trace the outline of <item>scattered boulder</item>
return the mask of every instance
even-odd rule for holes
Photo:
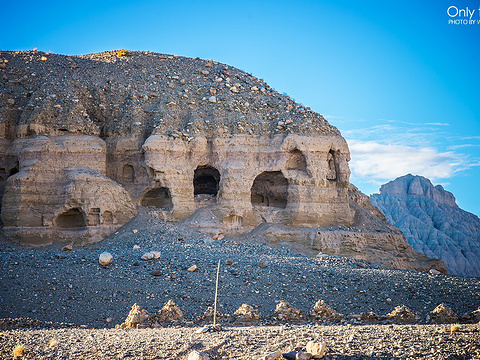
[[[204,313],[202,317],[200,317],[199,322],[203,324],[209,324],[213,323],[214,311],[213,307],[209,306],[205,312]],[[217,309],[216,318],[217,321],[222,320],[227,320],[229,316],[220,312]]]
[[[319,359],[323,357],[325,353],[326,345],[325,343],[321,343],[313,341],[309,341],[306,346],[306,352],[312,355],[310,356],[315,359]]]
[[[160,258],[160,252],[156,251],[151,251],[142,255],[142,259],[147,261],[150,260]]]
[[[258,322],[260,318],[258,311],[254,309],[251,305],[246,304],[242,304],[235,312],[234,314],[236,323],[245,324],[254,324]]]
[[[478,309],[470,313],[468,313],[462,316],[461,320],[468,323],[480,323],[480,306]]]
[[[170,323],[179,321],[183,320],[183,314],[179,307],[177,306],[173,300],[169,300],[162,308],[159,312],[157,316],[157,318],[158,322],[163,323]]]
[[[325,304],[324,300],[318,300],[315,304],[311,314],[312,317],[316,319],[327,320],[332,321],[336,321],[340,320],[344,318],[344,315],[337,312],[327,305]]]
[[[99,259],[99,264],[103,266],[107,266],[108,265],[113,261],[113,257],[110,253],[106,252],[104,252],[100,254]]]
[[[379,321],[379,317],[375,312],[369,311],[371,312],[364,312],[360,314],[359,319],[361,322],[366,323],[375,323]]]
[[[70,244],[65,246],[60,250],[65,251],[69,251],[73,250],[73,246],[74,245]]]
[[[192,272],[196,271],[197,267],[198,269],[197,265],[194,265],[188,268],[189,273],[190,272]]]
[[[143,324],[149,317],[149,315],[147,311],[142,308],[142,307],[135,303],[132,307],[132,308],[123,324],[116,325],[116,328],[127,329],[133,328],[137,328],[139,324]]]
[[[427,317],[427,321],[440,324],[441,323],[456,323],[459,321],[459,317],[453,311],[453,310],[442,303],[442,304],[438,305]]]
[[[295,322],[303,320],[303,316],[300,310],[299,310],[295,308],[287,302],[283,300],[281,300],[277,305],[275,310],[273,314],[273,318],[279,321],[290,321]]]
[[[188,360],[208,360],[210,359],[208,354],[201,352],[199,352],[195,350],[194,350],[188,354]]]
[[[268,266],[266,262],[262,260],[260,260],[258,264],[259,268],[266,268]]]
[[[390,313],[381,318],[381,320],[387,320],[390,322],[403,324],[412,323],[416,322],[420,320],[420,318],[412,312],[409,308],[404,305],[400,306],[398,306],[394,308],[394,310]]]
[[[295,358],[297,360],[310,360],[312,357],[311,353],[300,351],[296,353]]]
[[[289,351],[291,352],[283,353],[282,355],[284,359],[289,360],[296,360],[297,351]]]
[[[234,264],[233,261],[234,260],[228,259],[225,261],[225,265],[233,265]]]
[[[163,273],[159,270],[152,270],[150,274],[153,276],[161,276],[162,274]]]

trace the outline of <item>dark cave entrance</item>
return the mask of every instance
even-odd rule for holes
[[[57,217],[56,223],[59,228],[80,228],[86,226],[85,218],[82,212],[77,208],[73,208],[64,212]]]
[[[251,201],[252,205],[257,206],[272,207],[285,209],[287,205],[288,189],[288,181],[279,170],[274,172],[268,171],[269,172],[264,172],[257,176],[254,181],[251,190]]]
[[[148,191],[142,196],[140,203],[141,206],[145,206],[156,207],[160,208],[164,210],[173,210],[173,204],[169,188],[163,187],[158,187],[160,188],[155,188]]]
[[[218,170],[212,167],[208,166],[198,166],[194,173],[193,186],[194,184],[194,195],[211,195],[212,197],[216,197],[218,193],[219,189],[220,174]]]

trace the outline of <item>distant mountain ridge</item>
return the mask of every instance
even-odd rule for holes
[[[370,196],[371,201],[386,217],[388,222],[400,229],[410,245],[417,251],[431,257],[443,260],[450,274],[474,276],[480,276],[480,219],[475,215],[459,208],[456,203],[454,195],[439,185],[435,186],[425,177],[408,174],[381,186],[379,193]]]

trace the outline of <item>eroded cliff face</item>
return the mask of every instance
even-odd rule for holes
[[[402,237],[381,218],[364,195],[349,188],[349,148],[339,131],[318,114],[273,90],[261,80],[227,65],[214,62],[146,52],[136,52],[120,57],[114,51],[77,57],[33,52],[1,52],[0,57],[0,193],[2,199],[1,217],[6,235],[24,242],[43,244],[60,241],[84,244],[98,241],[134,217],[138,206],[151,207],[162,219],[196,226],[211,234],[244,234],[268,224],[289,229],[294,236],[278,231],[295,246],[307,246],[306,238],[315,237],[307,251],[322,251],[364,259],[380,257],[385,265],[427,270],[436,264],[418,258],[402,241]],[[369,251],[377,246],[383,251]],[[333,234],[329,226],[337,229]]]
[[[266,221],[296,226],[350,225],[353,219],[348,203],[349,155],[347,144],[338,131],[321,116],[277,93],[261,80],[226,65],[203,60],[136,52],[126,57],[119,57],[113,52],[76,57],[30,52],[4,52],[2,58],[3,87],[0,95],[1,143],[2,158],[1,165],[2,219],[7,234],[30,242],[38,235],[42,244],[50,232],[52,241],[67,239],[70,234],[81,233],[79,242],[96,241],[133,217],[137,206],[153,206],[165,220],[180,221],[192,215],[197,209],[209,206],[216,219],[218,231],[245,232]]]
[[[399,228],[409,243],[415,250],[432,258],[437,258],[442,260],[451,274],[475,276],[480,276],[480,219],[476,216],[461,209],[457,206],[453,194],[444,190],[442,186],[433,186],[429,179],[419,176],[414,176],[409,174],[381,186],[379,194],[371,195],[372,203],[384,213],[389,223]]]

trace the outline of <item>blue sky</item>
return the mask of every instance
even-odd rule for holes
[[[2,34],[0,38],[0,50],[27,50],[36,47],[40,50],[64,54],[82,54],[117,49],[143,50],[210,59],[230,64],[263,79],[281,93],[287,93],[297,101],[324,115],[331,123],[339,128],[349,143],[351,154],[351,181],[367,194],[377,192],[379,185],[407,173],[423,175],[454,193],[460,206],[470,212],[480,215],[480,193],[477,182],[480,177],[480,38],[480,1],[465,0],[403,1],[301,1],[121,1],[85,1],[79,2],[50,1],[36,2],[11,0],[2,4]],[[449,20],[455,21],[474,20],[476,25],[448,24]]]

